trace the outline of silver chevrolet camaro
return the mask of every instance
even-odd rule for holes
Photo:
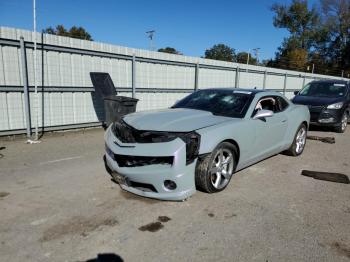
[[[212,193],[222,191],[229,183],[234,173],[259,161],[281,152],[294,156],[302,155],[305,145],[310,116],[307,106],[295,105],[280,93],[253,89],[240,89],[218,88],[197,91],[187,96],[168,109],[138,112],[127,115],[120,121],[110,125],[105,134],[106,153],[105,158],[106,169],[120,185],[125,190],[142,196],[166,200],[184,200],[196,192],[196,188]]]

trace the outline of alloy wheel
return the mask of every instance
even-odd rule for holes
[[[228,183],[230,180],[231,175],[232,177],[234,166],[234,160],[235,162],[233,155],[231,151],[223,148],[224,149],[219,149],[216,153],[215,157],[213,159],[210,170],[209,169],[211,185],[217,189],[221,189],[225,187]]]
[[[295,149],[297,154],[299,154],[303,151],[306,141],[306,129],[305,127],[301,127],[298,132],[296,138],[296,149]]]

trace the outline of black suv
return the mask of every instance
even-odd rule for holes
[[[309,83],[300,91],[294,92],[295,96],[292,100],[293,103],[298,104],[306,105],[309,107],[310,115],[310,124],[334,127],[335,131],[341,133],[345,132],[347,124],[350,119],[350,86],[349,82],[340,80],[321,80],[317,81],[313,81]]]

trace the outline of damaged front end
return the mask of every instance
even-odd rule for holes
[[[166,200],[182,200],[187,198],[195,192],[194,174],[200,147],[200,135],[194,131],[183,132],[150,131],[138,130],[122,120],[115,123],[108,128],[105,135],[105,147],[106,152],[105,159],[107,167],[110,169],[112,177],[117,181],[122,188],[128,191],[142,196]]]

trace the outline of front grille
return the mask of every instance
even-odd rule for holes
[[[325,107],[323,106],[319,106],[309,105],[308,107],[311,113],[312,112],[315,111],[313,112],[318,112],[322,111]]]
[[[141,183],[139,182],[129,181],[130,183],[130,187],[132,187],[145,192],[153,192],[157,193],[158,192],[155,187],[151,184]]]
[[[154,165],[158,164],[165,165],[172,165],[173,163],[174,157],[172,156],[163,156],[159,157],[145,156],[137,156],[123,155],[115,154],[114,157],[120,167],[134,167],[150,165]]]

